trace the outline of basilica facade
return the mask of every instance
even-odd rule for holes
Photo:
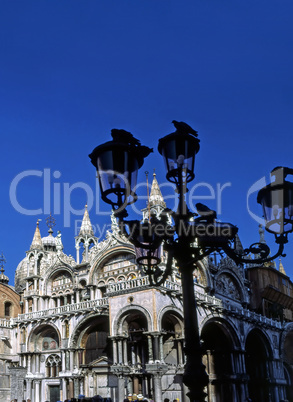
[[[80,395],[109,397],[116,402],[122,402],[129,393],[140,393],[156,402],[161,402],[166,398],[188,402],[187,390],[182,381],[185,360],[182,294],[180,275],[174,262],[172,275],[159,287],[151,286],[141,267],[136,264],[134,248],[125,236],[121,235],[115,218],[111,216],[111,227],[103,241],[95,237],[89,213],[86,208],[80,231],[75,239],[76,257],[65,255],[60,232],[55,235],[49,220],[49,234],[42,238],[38,222],[29,249],[16,269],[14,286],[10,286],[2,268],[0,278],[0,400],[6,402],[13,400],[39,402],[63,401]],[[199,262],[194,272],[194,291],[198,306],[197,314],[202,342],[203,360],[209,375],[209,383],[206,390],[208,402],[244,402],[248,397],[257,402],[278,402],[283,399],[293,400],[292,386],[293,360],[293,325],[292,321],[293,295],[292,284],[281,263],[279,268],[272,264],[265,267],[256,266],[252,261],[247,267],[237,266],[229,257],[214,255]],[[148,207],[159,216],[165,204],[154,174]]]

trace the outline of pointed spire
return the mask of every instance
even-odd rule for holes
[[[154,171],[153,176],[153,180],[150,194],[149,203],[150,207],[158,206],[162,206],[164,209],[166,206],[166,204],[162,195],[158,182],[156,178],[156,174]]]
[[[80,230],[79,235],[83,235],[94,236],[94,233],[87,208],[87,205],[85,205],[85,210],[81,226]]]
[[[266,244],[265,235],[265,231],[262,225],[263,224],[259,224],[259,231],[260,239],[260,243]]]
[[[0,268],[1,266],[0,273],[1,271],[0,278],[0,282],[6,284],[8,284],[9,280],[9,278],[5,275],[4,274],[4,266],[6,262],[6,260],[3,254],[3,251],[2,254],[0,256]]]
[[[281,257],[279,260],[279,272],[287,276],[283,265],[281,261]]]
[[[39,226],[39,219],[37,222],[37,225],[32,242],[30,248],[31,249],[42,249],[43,247],[40,231]]]

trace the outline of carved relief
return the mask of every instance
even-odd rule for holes
[[[239,288],[236,283],[230,275],[225,274],[221,274],[217,279],[216,284],[216,288],[218,292],[222,294],[235,300],[239,301],[241,300]]]

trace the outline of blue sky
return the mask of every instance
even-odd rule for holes
[[[247,211],[247,194],[252,185],[279,165],[292,167],[293,76],[293,4],[291,0],[242,1],[236,0],[164,0],[84,0],[16,1],[3,0],[0,5],[0,101],[1,159],[1,225],[0,248],[7,260],[5,271],[13,285],[15,267],[29,249],[38,217],[42,236],[48,235],[45,220],[51,210],[56,220],[55,232],[61,230],[65,253],[75,255],[74,242],[76,220],[80,220],[84,205],[95,192],[95,171],[87,156],[95,146],[109,140],[111,128],[123,128],[130,131],[146,145],[155,148],[155,153],[149,156],[139,174],[139,181],[145,181],[144,172],[156,170],[158,182],[166,182],[163,162],[157,151],[157,139],[173,131],[172,120],[185,121],[200,132],[201,148],[196,161],[195,195],[211,195],[212,188],[214,197],[201,201],[213,208],[221,207],[219,218],[237,225],[244,247],[258,240],[258,224]],[[101,230],[110,221],[105,213],[110,210],[95,195],[94,202],[99,205],[89,211],[93,225]],[[291,234],[283,264],[288,275],[293,276],[293,238]],[[248,201],[252,212],[261,216],[255,192]],[[70,196],[70,207],[80,212],[70,213],[66,194]],[[270,234],[265,236],[274,251],[275,247]],[[144,207],[145,199],[137,207]],[[220,195],[219,186],[225,188]]]

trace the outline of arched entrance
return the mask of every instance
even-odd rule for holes
[[[145,369],[145,365],[148,360],[148,348],[147,337],[145,334],[148,326],[146,317],[144,316],[142,312],[133,310],[135,311],[130,311],[128,315],[126,316],[122,326],[123,333],[128,334],[127,345],[127,357],[128,361],[137,374],[132,376],[132,389],[129,390],[137,394],[142,393],[145,395],[149,387],[149,383],[148,378],[139,373],[144,373]]]
[[[108,338],[109,334],[109,322],[108,317],[96,317],[85,330],[82,340],[81,345],[84,349],[83,354],[83,358],[80,357],[80,364],[84,364],[87,365],[100,358],[103,357],[111,361],[112,359],[112,350],[111,343]]]
[[[248,386],[249,397],[254,401],[261,402],[268,402],[273,400],[273,391],[270,387],[269,359],[273,356],[268,342],[263,334],[258,330],[254,329],[247,336],[245,349],[246,353],[245,357],[246,371],[249,377]]]
[[[163,359],[166,364],[175,365],[184,364],[183,347],[183,326],[182,319],[180,319],[174,314],[169,312],[164,314],[161,325],[163,334]]]
[[[236,368],[235,366],[239,367],[238,361],[235,361],[240,358],[236,353],[231,331],[229,328],[228,324],[219,320],[208,322],[203,328],[201,336],[203,343],[204,352],[203,361],[206,367],[206,370],[209,375],[208,396],[208,402],[240,402],[243,392],[240,384],[237,379],[239,376],[235,375]]]
[[[286,387],[286,395],[287,399],[291,402],[293,402],[293,331],[291,331],[286,334],[284,341],[283,348],[284,371],[287,386]]]

